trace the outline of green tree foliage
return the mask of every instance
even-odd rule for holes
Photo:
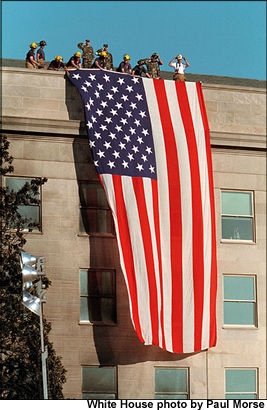
[[[39,316],[33,313],[22,305],[22,279],[20,263],[20,254],[26,242],[23,232],[23,226],[32,226],[31,221],[27,220],[20,215],[18,210],[20,205],[34,205],[38,204],[37,194],[40,186],[46,182],[46,178],[36,178],[27,183],[17,192],[12,191],[1,183],[0,191],[0,221],[1,225],[0,240],[1,244],[0,265],[0,327],[1,331],[0,344],[0,399],[43,399],[41,362],[40,329]],[[48,374],[48,399],[63,399],[62,387],[66,380],[65,375],[66,371],[62,366],[60,358],[56,354],[48,337],[51,327],[50,323],[44,319],[44,336],[45,344],[48,348],[47,370]],[[13,159],[9,154],[9,143],[5,137],[1,137],[0,154],[1,163],[0,172],[1,182],[5,175],[9,175],[15,170],[12,165]],[[45,276],[43,282],[47,288],[51,283]]]

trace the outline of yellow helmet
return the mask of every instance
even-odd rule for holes
[[[178,55],[177,56],[178,61],[180,59],[182,59],[182,55],[180,54]]]
[[[122,57],[125,59],[130,60],[130,56],[127,54],[126,54]]]
[[[38,44],[34,42],[32,43],[31,43],[29,47],[31,48],[35,48],[34,49],[38,47]]]
[[[107,53],[105,51],[101,51],[97,53],[99,54],[97,55],[101,56],[106,57]]]
[[[79,51],[75,53],[76,58],[77,57],[81,57],[81,51],[80,53]]]
[[[58,61],[63,61],[63,58],[60,56],[55,56],[55,60]]]

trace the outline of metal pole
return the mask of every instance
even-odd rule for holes
[[[42,279],[40,279],[38,283],[38,295],[40,298],[40,326],[41,346],[41,358],[42,368],[43,388],[43,393],[44,399],[48,399],[47,378],[46,360],[48,355],[46,346],[44,346],[44,342],[43,323],[43,303],[45,302],[43,298],[42,283]]]

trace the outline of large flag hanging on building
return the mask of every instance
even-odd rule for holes
[[[202,350],[216,345],[216,292],[217,286],[215,216],[212,169],[209,130],[202,91],[200,83],[184,82],[136,77],[122,73],[90,69],[69,71],[69,79],[78,89],[83,102],[90,146],[95,166],[104,189],[113,215],[120,255],[121,266],[128,290],[132,322],[139,338],[146,345],[153,344],[173,353],[188,353]]]

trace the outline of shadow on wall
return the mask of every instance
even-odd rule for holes
[[[176,354],[168,352],[156,346],[145,346],[139,340],[131,322],[127,288],[124,279],[120,266],[119,253],[116,238],[112,236],[104,236],[88,235],[88,243],[90,258],[90,268],[112,269],[116,269],[116,299],[117,321],[116,325],[94,325],[93,329],[94,337],[95,347],[100,365],[108,365],[133,364],[148,361],[178,361],[190,356],[197,354]],[[86,181],[97,182],[101,186],[93,163],[85,131],[83,112],[80,96],[76,88],[66,81],[66,103],[70,118],[75,120],[80,119],[81,123],[80,128],[80,135],[73,141],[73,149],[77,182]],[[85,227],[90,225],[90,221],[82,221]]]

